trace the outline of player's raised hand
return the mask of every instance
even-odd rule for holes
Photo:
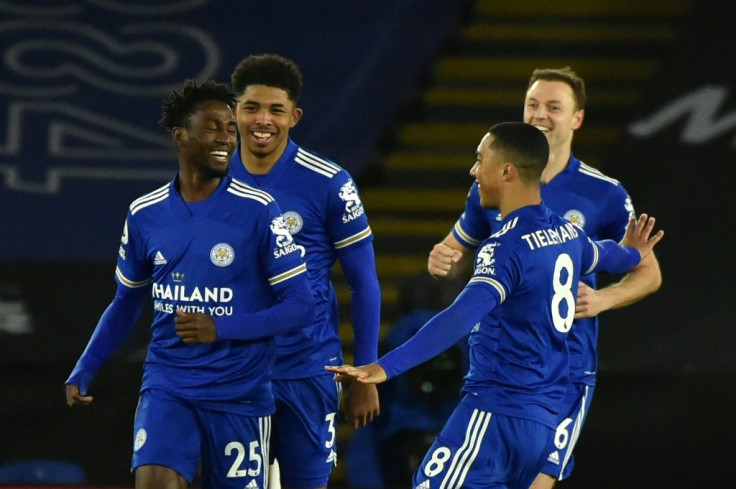
[[[186,343],[211,343],[215,341],[216,337],[216,325],[214,319],[210,316],[203,313],[186,313],[177,309],[177,316],[175,319],[176,334]]]
[[[66,384],[65,387],[66,401],[68,406],[72,407],[76,405],[90,405],[93,401],[93,396],[85,396],[81,395],[80,391],[78,386],[73,384]]]
[[[652,251],[654,247],[664,236],[664,231],[660,230],[651,237],[655,222],[655,218],[642,213],[637,220],[634,216],[630,218],[625,235],[620,244],[623,246],[628,246],[636,248],[639,252],[642,260],[648,256]]]
[[[357,367],[349,365],[335,366],[326,366],[325,369],[335,373],[335,381],[349,381],[356,380],[362,383],[373,384],[384,383],[387,379],[387,374],[380,365],[375,363]]]
[[[453,272],[453,268],[461,260],[463,256],[461,252],[450,247],[442,243],[437,243],[434,246],[429,255],[427,269],[431,276],[438,278],[445,278]]]

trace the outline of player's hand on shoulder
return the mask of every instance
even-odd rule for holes
[[[664,230],[659,230],[656,234],[652,235],[655,223],[655,218],[643,213],[637,218],[632,216],[629,221],[625,235],[620,244],[623,246],[628,246],[636,248],[639,252],[642,260],[648,256],[652,251],[655,245],[664,237]]]
[[[374,363],[358,367],[349,365],[335,366],[326,366],[325,369],[336,374],[335,381],[349,381],[356,380],[362,383],[376,384],[387,381],[387,374],[380,365]]]
[[[93,396],[85,396],[81,395],[80,391],[78,386],[73,384],[66,384],[65,387],[66,401],[68,406],[72,407],[76,405],[90,405],[93,401]]]
[[[213,343],[216,339],[216,323],[212,317],[203,313],[186,313],[177,309],[177,316],[175,320],[176,335],[182,339],[184,343]]]

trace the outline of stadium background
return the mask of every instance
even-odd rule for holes
[[[377,261],[384,294],[383,336],[407,309],[407,291],[422,273],[428,250],[445,234],[461,209],[476,141],[491,123],[520,117],[525,82],[534,66],[573,66],[588,82],[590,107],[574,148],[579,157],[624,182],[638,210],[654,214],[667,235],[658,252],[665,281],[660,292],[637,305],[603,315],[600,348],[601,371],[591,417],[580,441],[577,473],[564,488],[714,487],[724,481],[736,452],[732,401],[736,396],[733,266],[729,257],[735,206],[732,180],[736,136],[734,4],[715,1],[561,1],[540,12],[537,2],[398,0],[389,3],[285,0],[271,4],[214,0],[120,1],[113,0],[0,1],[0,350],[0,464],[26,460],[70,460],[85,469],[87,484],[129,486],[130,431],[146,338],[144,323],[94,383],[94,406],[70,411],[64,404],[62,385],[114,290],[114,259],[127,205],[136,197],[170,179],[176,168],[170,141],[156,125],[162,96],[186,78],[214,77],[225,82],[237,61],[249,53],[275,52],[296,60],[304,71],[303,117],[293,139],[341,163],[358,179],[376,237]],[[338,267],[335,272],[344,315],[347,319],[347,292]],[[350,477],[341,463],[331,487],[347,487]],[[352,449],[350,429],[340,429],[343,454]]]

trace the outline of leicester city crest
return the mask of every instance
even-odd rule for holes
[[[563,217],[573,224],[582,229],[584,228],[586,220],[584,214],[580,211],[576,209],[570,209],[565,213]]]
[[[296,212],[292,211],[288,211],[283,214],[283,218],[287,229],[292,236],[298,233],[302,229],[303,225],[303,220],[301,216]]]
[[[229,265],[233,262],[234,258],[234,249],[229,244],[225,243],[219,243],[214,246],[211,250],[210,255],[211,260],[213,264],[219,267],[225,267]]]

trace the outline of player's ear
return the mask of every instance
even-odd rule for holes
[[[503,166],[502,175],[507,180],[511,178],[514,174],[516,170],[516,168],[513,164],[509,163],[505,163]]]
[[[292,112],[292,120],[290,126],[290,128],[292,128],[298,123],[301,118],[303,114],[303,110],[297,107],[295,107]]]
[[[583,109],[576,111],[573,116],[573,120],[572,127],[573,130],[576,130],[581,127],[581,126],[583,122],[585,113],[584,109]]]
[[[185,129],[181,127],[175,127],[172,131],[171,133],[172,139],[177,146],[181,146],[183,140]]]

